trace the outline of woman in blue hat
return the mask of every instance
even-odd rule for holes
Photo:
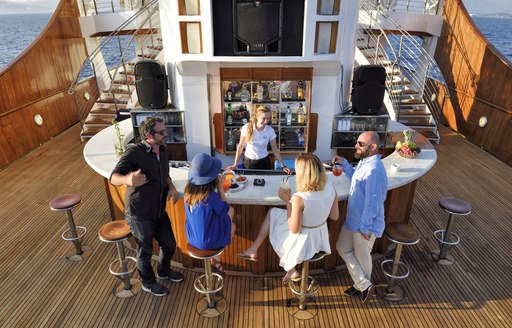
[[[227,203],[223,185],[224,180],[219,174],[222,164],[220,160],[205,153],[200,153],[193,158],[190,169],[188,182],[185,189],[186,230],[188,242],[195,247],[204,250],[210,250],[222,248],[230,244],[233,235],[235,230],[235,225],[232,221],[234,214],[234,209]],[[212,262],[218,270],[223,271],[222,267],[218,259],[212,260]]]

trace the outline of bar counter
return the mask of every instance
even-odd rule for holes
[[[248,247],[257,234],[268,209],[272,206],[285,206],[276,194],[283,175],[270,175],[260,176],[248,175],[248,180],[244,188],[226,193],[228,201],[235,209],[235,222],[237,229],[232,243],[226,248],[222,258],[223,265],[226,270],[233,272],[260,274],[268,272],[282,272],[279,261],[268,240],[260,247],[258,254],[258,262],[242,261],[235,256]],[[414,132],[413,139],[422,150],[416,159],[403,158],[395,152],[382,159],[388,175],[388,192],[385,205],[386,222],[408,222],[415,192],[416,181],[436,163],[437,155],[431,143],[420,134]],[[84,149],[84,157],[89,166],[103,177],[112,220],[124,219],[124,196],[126,187],[117,187],[110,184],[108,178],[118,160],[114,148],[115,132],[113,126],[101,131],[88,141]],[[311,269],[321,268],[332,271],[344,263],[334,247],[346,213],[347,198],[350,182],[346,176],[334,177],[329,171],[328,178],[334,183],[338,196],[340,211],[340,221],[328,221],[332,254],[321,261],[312,264]],[[171,220],[178,247],[173,260],[188,268],[201,267],[202,263],[189,257],[186,252],[185,215],[183,200],[181,199],[174,205],[170,201],[166,208]],[[170,168],[170,175],[178,191],[183,193],[187,180],[188,172],[186,168]],[[130,120],[126,120],[118,123],[125,137],[125,144],[134,138]],[[374,251],[378,253],[384,253],[390,243],[384,238],[379,238],[375,244]],[[389,131],[399,136],[406,127],[390,120]],[[253,186],[253,180],[262,177],[265,181],[265,186]],[[295,189],[295,177],[288,179],[293,193]],[[400,172],[394,172],[391,168],[394,163],[400,165]],[[321,160],[330,160],[323,157]]]

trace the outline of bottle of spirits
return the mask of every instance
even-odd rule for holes
[[[304,92],[303,87],[303,83],[302,81],[298,81],[297,88],[297,98],[300,100],[304,99],[303,90]]]
[[[263,95],[264,91],[263,86],[261,82],[261,80],[258,84],[257,89],[257,98],[258,102],[263,102]]]
[[[298,143],[299,147],[300,147],[304,148],[305,144],[305,138],[304,133],[302,129],[298,129],[297,131]]]
[[[292,91],[291,90],[290,86],[288,86],[283,93],[283,98],[287,99],[291,99],[293,95]]]
[[[271,82],[269,86],[269,96],[271,101],[278,101],[279,93],[279,86],[277,83]]]
[[[299,105],[297,112],[297,123],[300,124],[304,124],[305,122],[305,113],[302,102],[301,104],[300,102]]]
[[[245,83],[239,93],[240,101],[244,101],[242,102],[249,101],[251,97],[251,96],[250,92],[247,90],[247,86]]]
[[[286,121],[286,125],[291,125],[292,123],[292,112],[290,106],[287,106],[286,113],[285,112]]]
[[[230,128],[228,131],[228,136],[226,144],[226,150],[229,151],[234,151],[235,149],[235,141],[233,136],[232,131]]]
[[[286,147],[287,143],[286,138],[284,133],[282,132],[280,135],[280,147]]]
[[[273,105],[272,107],[271,114],[271,124],[273,125],[277,125],[278,123],[278,112],[276,108],[277,107]]]
[[[226,92],[226,97],[228,101],[231,101],[233,96],[233,88],[232,90],[231,85],[230,83],[228,90]]]
[[[233,122],[233,111],[231,103],[228,103],[228,105],[226,111],[226,124],[231,125]]]

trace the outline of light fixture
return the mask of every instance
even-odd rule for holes
[[[43,119],[41,115],[40,114],[36,114],[34,117],[34,122],[37,126],[41,126],[43,123]]]
[[[261,6],[262,2],[262,0],[255,0],[254,3],[255,7],[258,8]]]
[[[91,100],[90,99],[90,95],[89,92],[85,91],[83,95],[84,99],[87,101]]]
[[[478,122],[479,127],[483,128],[487,125],[488,121],[487,117],[485,116],[481,116]]]

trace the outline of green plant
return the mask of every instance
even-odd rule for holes
[[[118,123],[114,118],[112,118],[111,123],[113,124],[116,135],[117,141],[115,145],[116,154],[119,156],[123,154],[124,152],[124,145],[123,147],[124,136],[122,133]]]

